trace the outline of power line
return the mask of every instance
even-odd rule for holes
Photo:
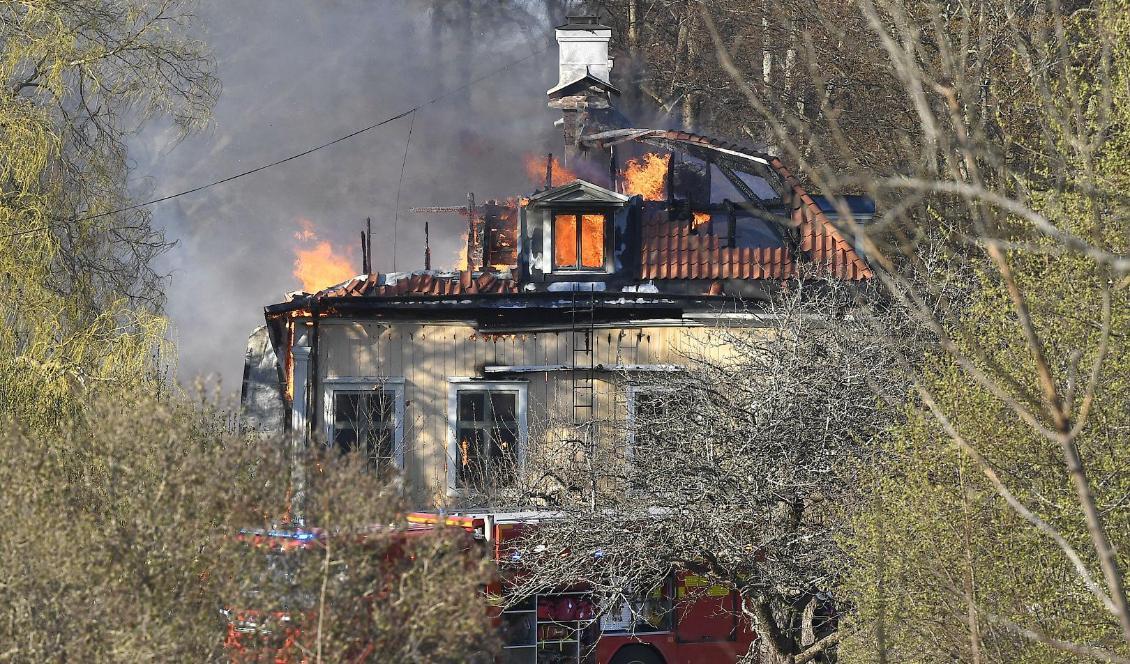
[[[308,155],[390,123],[414,113],[445,98],[463,91],[482,81],[508,70],[548,50],[549,44],[534,51],[521,58],[472,79],[461,85],[433,97],[424,102],[395,115],[327,142],[266,164],[205,184],[172,194],[113,210],[69,220],[73,223],[87,221],[134,210],[188,195],[251,175]],[[8,239],[49,229],[49,224],[38,227],[19,231],[0,237],[0,239]]]
[[[393,246],[392,258],[393,266],[393,272],[396,272],[397,242],[398,216],[401,190],[404,180],[407,159],[413,131],[415,115],[414,112],[410,118],[410,123],[408,131],[396,197],[394,211]]]

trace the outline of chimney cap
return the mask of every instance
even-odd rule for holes
[[[557,27],[558,30],[612,30],[609,26],[600,24],[599,17],[590,15],[567,15],[567,22],[563,25]]]

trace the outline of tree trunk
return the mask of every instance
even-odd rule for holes
[[[628,5],[628,31],[627,38],[629,55],[634,63],[638,55],[639,39],[639,0],[629,0]]]
[[[751,618],[763,644],[767,664],[794,664],[796,646],[777,623],[770,605],[767,601],[762,601],[751,598],[742,597],[742,611]]]
[[[688,3],[684,20],[686,48],[684,70],[693,70],[695,60],[698,56],[699,36],[694,24],[699,14],[694,4]],[[693,130],[697,125],[698,103],[699,97],[697,92],[692,88],[695,77],[691,76],[688,80],[688,84],[682,106],[682,126],[684,130]]]

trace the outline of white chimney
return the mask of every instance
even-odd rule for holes
[[[567,23],[556,28],[556,38],[559,44],[559,80],[557,85],[546,93],[551,95],[567,86],[580,80],[586,76],[590,76],[610,86],[610,73],[614,62],[609,56],[609,43],[611,36],[611,28],[600,24],[595,16],[570,16]]]

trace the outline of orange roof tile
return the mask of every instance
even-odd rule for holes
[[[470,294],[505,294],[519,292],[514,279],[485,273],[475,277],[469,270],[456,273],[435,273],[423,272],[400,276],[389,283],[388,277],[377,274],[362,275],[318,292],[315,297],[393,297],[409,295],[439,297]]]

